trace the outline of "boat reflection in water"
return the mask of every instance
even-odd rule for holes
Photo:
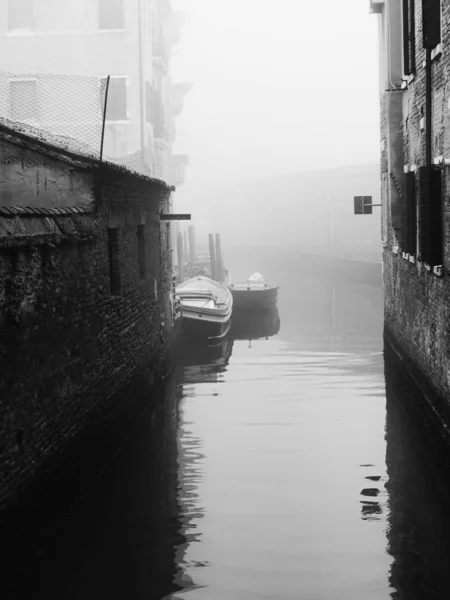
[[[277,334],[280,329],[280,318],[278,310],[275,305],[272,309],[262,312],[237,311],[233,314],[230,332],[226,337],[220,340],[205,340],[196,342],[186,339],[182,345],[179,358],[179,365],[183,370],[183,379],[185,384],[191,384],[211,382],[216,382],[221,379],[221,375],[227,371],[235,340],[246,340],[251,341],[261,339],[267,339]]]
[[[209,382],[215,382],[219,380],[221,374],[226,371],[231,356],[233,345],[233,339],[229,334],[224,338],[214,342],[210,341],[186,342],[182,345],[179,361],[184,373],[183,378],[185,384],[191,384]]]
[[[251,341],[264,338],[267,339],[277,334],[280,329],[280,318],[277,306],[275,304],[270,310],[250,312],[251,311],[235,311],[232,316],[231,334],[234,340],[246,340]]]

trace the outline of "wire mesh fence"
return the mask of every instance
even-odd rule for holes
[[[102,159],[102,135],[108,78],[42,74],[15,74],[0,70],[0,124],[62,149],[95,159]]]

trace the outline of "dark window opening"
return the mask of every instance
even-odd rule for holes
[[[34,24],[33,19],[33,0],[9,0],[8,5],[8,20],[9,30],[28,30],[32,29]]]
[[[44,270],[50,266],[51,266],[51,249],[49,244],[42,244],[41,249],[41,255],[42,267]]]
[[[114,77],[110,79],[107,101],[106,120],[109,121],[119,121],[127,119],[127,101],[126,78]]]
[[[117,228],[110,228],[108,231],[108,249],[109,257],[110,279],[110,291],[112,295],[120,295],[121,291],[120,255],[119,232]]]
[[[9,114],[10,118],[16,121],[37,121],[38,117],[37,85],[36,80],[29,79],[31,80],[16,80],[10,81],[10,93]]]
[[[146,268],[145,245],[145,225],[139,225],[137,229],[138,253],[138,259],[139,275],[140,279],[145,279],[146,275]]]
[[[441,0],[422,0],[422,10],[423,32],[423,48],[430,49],[434,49],[441,41]]]
[[[103,30],[107,30],[124,29],[124,19],[123,0],[99,0],[98,4],[99,16],[99,28]]]
[[[403,0],[403,53],[404,75],[410,75],[414,73],[416,68],[415,59],[415,0]]]
[[[420,259],[430,266],[442,265],[443,259],[443,213],[442,190],[442,173],[440,169],[434,166],[424,166],[419,168],[419,247]]]
[[[417,252],[417,212],[416,191],[415,172],[407,172],[405,176],[406,204],[406,221],[405,252],[412,256],[415,256]]]

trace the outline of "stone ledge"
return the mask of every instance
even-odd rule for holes
[[[37,217],[60,216],[69,216],[81,214],[90,214],[94,211],[90,209],[86,209],[75,207],[47,208],[27,207],[0,207],[0,216],[9,218],[24,217]]]
[[[21,211],[15,212],[11,209],[1,208],[0,213],[0,248],[5,247],[10,248],[30,245],[43,244],[50,240],[59,244],[63,241],[80,241],[92,239],[98,230],[96,228],[96,221],[93,221],[93,215],[88,212],[81,212],[76,209],[39,209],[40,213],[36,211],[25,212]],[[12,211],[6,215],[5,210]],[[44,210],[48,211],[43,214]]]

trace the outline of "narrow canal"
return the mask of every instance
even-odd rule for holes
[[[104,476],[60,529],[30,573],[31,597],[51,599],[206,599],[361,600],[447,597],[450,586],[450,532],[448,494],[434,451],[418,432],[414,418],[404,409],[409,394],[382,353],[382,285],[359,269],[340,263],[335,265],[292,253],[227,251],[226,259],[236,281],[259,269],[270,282],[280,283],[279,312],[263,323],[235,323],[235,339],[214,350],[187,349],[164,389],[158,410],[146,413]]]

